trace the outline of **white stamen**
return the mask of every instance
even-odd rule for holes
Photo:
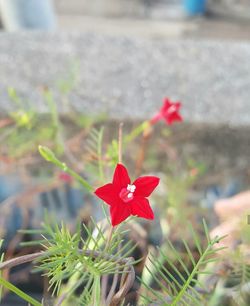
[[[135,191],[136,187],[137,186],[128,184],[127,189],[129,191],[133,193]]]
[[[172,113],[176,111],[177,107],[176,109],[176,105],[172,105],[168,110],[168,113]]]
[[[130,193],[126,196],[129,198],[131,198],[133,195],[133,193]]]

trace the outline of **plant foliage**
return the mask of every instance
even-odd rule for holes
[[[4,259],[4,253],[0,253],[0,263],[2,263]],[[0,288],[0,303],[1,301],[2,297],[2,293],[3,289],[1,285]],[[0,251],[3,243],[3,240],[0,240]],[[2,277],[2,272],[0,269],[0,277]]]
[[[142,278],[142,282],[144,289],[148,294],[142,293],[144,302],[147,305],[156,301],[161,305],[190,305],[194,306],[203,305],[204,296],[201,292],[206,292],[206,288],[202,288],[205,286],[199,280],[198,275],[204,274],[208,274],[207,264],[218,261],[219,257],[215,254],[222,248],[216,248],[216,244],[224,237],[218,238],[210,239],[207,227],[204,221],[204,229],[206,237],[206,246],[203,247],[201,240],[191,225],[190,229],[196,249],[199,255],[197,260],[193,255],[194,251],[190,247],[185,240],[181,240],[188,256],[188,260],[184,262],[179,252],[169,239],[165,245],[158,249],[158,257],[151,253],[148,258],[148,264],[146,265],[145,272]],[[149,283],[153,280],[161,290],[156,290],[151,287]],[[174,254],[174,258],[169,257],[170,252]],[[191,270],[189,264],[189,263],[191,263]]]
[[[128,263],[127,258],[134,249],[130,241],[125,242],[120,238],[126,233],[118,227],[113,234],[109,243],[104,235],[105,230],[92,220],[91,225],[87,227],[84,223],[80,226],[75,234],[71,234],[63,223],[59,226],[50,224],[47,217],[47,221],[43,225],[43,229],[42,233],[43,243],[40,239],[37,243],[42,245],[46,251],[43,254],[38,260],[35,271],[43,271],[44,275],[48,276],[50,287],[53,296],[57,297],[61,297],[70,304],[74,301],[74,305],[100,305],[101,291],[100,286],[102,277],[106,275],[118,274],[126,273]],[[76,293],[80,290],[80,294],[76,295]]]

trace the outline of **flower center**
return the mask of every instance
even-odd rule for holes
[[[127,188],[122,188],[122,189],[119,195],[122,200],[126,203],[131,201],[134,197],[134,192],[136,188],[136,187],[137,186],[128,184]]]
[[[168,108],[167,112],[168,114],[172,114],[172,113],[176,112],[177,108],[176,109],[176,105],[172,105],[172,106]]]

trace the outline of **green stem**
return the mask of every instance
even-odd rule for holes
[[[95,275],[94,279],[93,288],[92,298],[93,300],[93,305],[100,305],[101,299],[101,290],[100,275]]]
[[[3,290],[3,288],[4,287],[0,286],[0,302],[1,302]],[[4,258],[4,253],[0,254],[0,264],[3,262]],[[0,250],[1,248],[3,243],[3,239],[1,240],[0,241]],[[0,277],[2,277],[2,272],[0,269]]]
[[[1,277],[0,278],[0,285],[1,285],[13,292],[21,298],[26,301],[30,304],[36,306],[42,306],[42,304],[28,295],[26,294],[15,286]]]
[[[78,181],[91,193],[93,192],[93,188],[88,182],[75,172],[71,169],[64,163],[60,161],[50,149],[44,146],[39,145],[38,148],[39,151],[43,158],[49,162],[51,162],[64,171],[73,177]]]
[[[102,127],[98,136],[98,162],[99,174],[101,182],[104,182],[104,173],[103,169],[102,152],[102,144],[103,134],[104,128]]]
[[[143,133],[145,129],[146,129],[150,126],[150,122],[148,121],[144,121],[144,122],[131,131],[131,133],[127,135],[124,139],[124,142],[127,143],[131,141],[141,134],[142,133]]]
[[[173,306],[178,305],[178,304],[181,300],[187,289],[189,288],[190,284],[193,280],[200,267],[200,266],[204,261],[208,253],[211,249],[213,245],[213,242],[211,242],[207,247],[206,249],[195,266],[188,278],[184,285],[180,291],[171,304],[171,306]]]
[[[63,168],[63,171],[67,172],[69,174],[73,177],[80,183],[91,193],[93,192],[93,188],[88,182],[75,172],[66,166],[66,167]]]
[[[109,251],[107,250],[111,247],[110,246],[112,239],[113,234],[115,229],[113,226],[111,226],[108,234],[107,241],[105,246],[104,251]]]

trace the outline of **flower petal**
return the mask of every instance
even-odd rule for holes
[[[141,197],[135,197],[131,203],[131,211],[132,215],[140,217],[147,219],[153,220],[154,218],[154,214],[150,206],[148,199]]]
[[[110,208],[111,220],[112,226],[115,226],[119,224],[129,217],[131,214],[131,205],[124,203],[120,201],[121,202],[117,202],[116,205],[112,205]]]
[[[173,104],[169,98],[164,98],[163,103],[163,104],[160,111],[164,114]]]
[[[114,188],[113,184],[110,183],[96,189],[94,193],[101,199],[105,202],[110,205],[114,205],[119,201],[120,201],[118,193],[117,193],[115,188]]]
[[[126,167],[121,164],[117,164],[114,174],[113,179],[113,184],[119,191],[123,188],[128,187],[126,186],[130,183],[130,179]]]
[[[170,125],[174,122],[177,121],[182,122],[183,120],[182,116],[178,113],[176,112],[174,113],[173,113],[170,115],[165,117],[166,123]]]
[[[182,104],[181,102],[176,102],[175,105],[177,110],[179,110],[181,108]]]
[[[160,178],[153,176],[142,176],[144,177],[140,177],[133,182],[135,183],[133,183],[136,187],[134,194],[134,196],[148,197],[153,191],[157,186],[159,183]]]

